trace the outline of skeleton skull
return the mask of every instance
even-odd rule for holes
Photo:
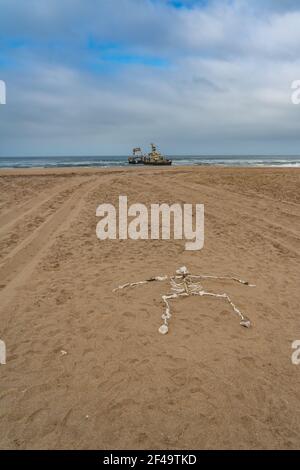
[[[180,268],[176,270],[176,274],[185,276],[189,274],[189,272],[186,266],[184,266],[180,267]]]

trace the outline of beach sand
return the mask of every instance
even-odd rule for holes
[[[0,177],[0,338],[6,342],[8,363],[0,366],[0,447],[10,449],[257,449],[300,448],[300,367],[291,363],[292,342],[300,338],[299,240],[300,220],[300,169],[252,169],[197,167],[171,168],[126,168],[94,170],[2,170]],[[184,240],[155,241],[101,241],[96,238],[96,207],[103,202],[117,204],[119,195],[127,195],[129,203],[205,203],[205,246],[200,252],[184,251]],[[157,275],[171,274],[183,264],[193,273],[236,275],[258,285],[252,288],[229,282],[211,281],[203,283],[208,290],[229,293],[236,304],[254,323],[251,329],[242,328],[225,301],[212,298],[188,298],[174,302],[169,335],[163,336],[158,333],[162,311],[161,295],[168,290],[166,283],[154,283],[113,294],[112,289],[120,284]]]

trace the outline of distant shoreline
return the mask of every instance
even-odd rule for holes
[[[84,169],[93,168],[123,168],[128,166],[127,156],[116,156],[86,157],[88,156],[74,157],[0,157],[0,169],[9,169],[52,168],[80,168]],[[206,167],[210,166],[223,167],[273,167],[295,168],[300,167],[300,156],[216,156],[206,156],[167,156],[173,160],[173,167],[192,166],[202,166]]]
[[[300,172],[300,167],[272,167],[268,166],[260,167],[222,166],[207,165],[207,166],[192,165],[180,166],[158,167],[149,167],[141,165],[135,166],[128,165],[121,167],[89,167],[85,168],[79,167],[63,167],[41,168],[37,167],[27,168],[0,168],[0,178],[13,176],[20,177],[43,176],[47,177],[51,175],[54,176],[79,176],[104,175],[122,175],[133,174],[137,176],[142,176],[148,173],[160,175],[161,174],[192,174],[196,172],[200,174],[222,174],[237,173],[242,175],[246,172],[250,174],[258,174],[279,172],[281,173],[294,174]]]

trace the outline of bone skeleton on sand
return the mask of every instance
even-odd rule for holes
[[[187,268],[184,266],[176,270],[175,276],[159,276],[148,279],[147,280],[124,284],[114,289],[113,292],[127,288],[134,287],[155,281],[169,281],[171,288],[171,293],[162,296],[162,299],[165,305],[165,310],[162,316],[163,322],[159,329],[160,334],[166,334],[169,330],[169,322],[172,315],[171,314],[170,301],[176,298],[194,296],[208,296],[226,300],[230,305],[235,313],[240,317],[240,325],[249,328],[251,324],[249,319],[240,311],[232,301],[228,294],[224,293],[220,294],[212,292],[205,291],[201,283],[201,279],[220,280],[230,280],[250,287],[254,287],[256,286],[235,277],[225,276],[199,275],[194,275],[190,274]]]

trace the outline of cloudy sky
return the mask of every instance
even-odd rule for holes
[[[166,154],[300,154],[300,107],[291,103],[291,83],[300,78],[300,0],[0,0],[0,78],[7,83],[7,105],[0,105],[0,156],[95,155],[125,155],[136,145],[146,146],[154,140]]]

